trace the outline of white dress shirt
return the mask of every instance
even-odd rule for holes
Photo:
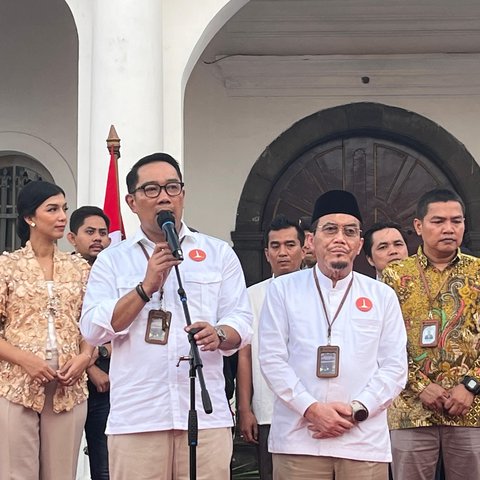
[[[126,330],[116,332],[112,329],[111,320],[117,301],[144,279],[148,261],[137,242],[141,241],[151,256],[155,245],[139,229],[134,236],[103,251],[98,257],[91,271],[84,301],[80,329],[88,342],[95,345],[112,342],[110,373],[111,391],[111,407],[106,430],[106,434],[119,434],[177,429],[186,430],[189,405],[189,362],[183,362],[177,367],[178,357],[189,354],[190,346],[184,328],[186,324],[183,309],[177,292],[178,286],[174,268],[170,273],[164,286],[163,308],[172,313],[168,343],[164,345],[145,343],[148,310],[160,308],[160,296],[157,291]],[[187,298],[192,322],[201,321],[231,326],[241,335],[243,345],[250,341],[252,318],[242,270],[238,259],[226,242],[191,230],[183,223],[180,234],[185,260],[178,266]],[[223,373],[223,355],[234,353],[218,350],[214,352],[200,352],[206,385],[212,401],[213,414],[205,414],[201,401],[199,384],[196,380],[196,403],[199,429],[232,426],[232,418],[225,393],[225,381]]]
[[[260,322],[260,362],[263,374],[276,395],[268,449],[273,453],[301,454],[381,462],[391,461],[390,441],[385,410],[403,388],[407,377],[406,334],[399,304],[395,292],[384,284],[355,272],[352,287],[332,328],[331,344],[339,347],[339,375],[334,378],[317,378],[317,348],[327,344],[327,322],[313,276],[313,270],[303,270],[274,279],[268,289]],[[303,416],[307,408],[316,401],[323,403],[336,402],[350,403],[354,399],[363,403],[369,411],[369,418],[339,437],[324,439],[313,439],[306,420]],[[333,287],[331,280],[324,276],[316,266],[316,270],[331,322],[351,279],[351,274]]]
[[[252,381],[253,385],[252,410],[256,418],[259,425],[267,425],[271,424],[272,419],[274,395],[264,379],[260,369],[260,364],[258,356],[258,348],[259,344],[258,333],[260,316],[264,301],[267,289],[272,279],[270,278],[249,287],[247,290],[253,314],[253,334],[251,346],[252,368]]]

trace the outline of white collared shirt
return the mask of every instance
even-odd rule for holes
[[[355,272],[352,287],[332,328],[331,344],[339,347],[339,375],[334,378],[317,378],[317,351],[319,346],[327,344],[328,326],[313,276],[313,270],[303,270],[277,278],[268,288],[260,322],[259,335],[260,341],[259,352],[260,365],[267,382],[276,395],[268,449],[274,453],[301,454],[381,462],[391,461],[390,443],[386,414],[386,409],[403,388],[407,377],[406,334],[399,304],[395,292],[382,283]],[[350,403],[354,399],[363,403],[369,411],[369,418],[339,437],[324,439],[313,439],[303,415],[307,408],[316,401],[323,403],[336,402]],[[315,267],[331,322],[351,279],[351,274],[332,287],[332,282]]]
[[[251,346],[252,374],[253,391],[252,400],[252,410],[256,418],[259,425],[271,424],[272,418],[274,397],[273,393],[267,384],[260,370],[260,363],[258,357],[258,347],[259,343],[258,334],[260,316],[267,289],[273,279],[271,278],[250,286],[247,290],[253,313],[253,334]]]
[[[88,342],[95,345],[112,341],[112,352],[110,370],[111,394],[110,399],[111,405],[106,434],[119,434],[177,429],[186,430],[189,405],[189,361],[176,366],[180,356],[188,355],[190,348],[184,328],[186,324],[183,309],[177,292],[178,286],[175,271],[171,271],[164,286],[163,308],[173,313],[167,346],[144,342],[149,309],[160,309],[160,296],[157,291],[128,328],[116,333],[111,326],[111,319],[117,301],[132,290],[145,276],[147,260],[137,242],[141,241],[151,256],[154,245],[140,229],[132,237],[103,251],[98,257],[91,271],[84,301],[80,329]],[[185,260],[178,266],[187,297],[192,322],[201,321],[231,326],[241,335],[242,346],[250,341],[252,319],[242,270],[236,255],[226,242],[191,230],[183,223],[180,234]],[[214,352],[200,352],[206,385],[212,401],[213,413],[206,416],[202,406],[198,380],[196,384],[196,405],[200,429],[232,426],[232,418],[225,393],[225,380],[223,374],[223,354],[228,353],[218,350]]]

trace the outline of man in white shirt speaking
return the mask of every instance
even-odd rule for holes
[[[311,238],[318,262],[314,268],[293,273],[274,280],[268,289],[260,321],[259,359],[262,371],[275,396],[273,416],[268,448],[273,454],[273,479],[278,480],[352,480],[387,480],[391,453],[386,409],[403,388],[407,379],[406,335],[400,307],[395,292],[382,283],[353,271],[353,261],[362,248],[361,216],[356,199],[350,192],[335,190],[325,193],[317,199],[312,217],[314,233]]]
[[[194,336],[199,347],[206,384],[214,411],[209,415],[203,411],[200,388],[196,387],[196,404],[198,416],[197,480],[229,480],[232,445],[231,427],[233,423],[224,388],[223,355],[230,355],[250,340],[252,318],[242,270],[237,257],[227,243],[189,229],[182,219],[185,191],[178,163],[169,154],[157,153],[138,160],[127,176],[127,204],[140,220],[140,227],[134,235],[101,253],[92,268],[84,301],[80,330],[93,346],[112,341],[110,374],[111,390],[111,407],[107,428],[110,468],[110,479],[115,480],[149,479],[164,480],[186,480],[189,476],[189,448],[187,440],[187,421],[190,403],[189,386],[189,362],[178,360],[189,355],[190,347],[185,330],[198,329]],[[165,211],[172,212],[184,258],[183,262],[174,255],[157,220],[158,214]],[[193,325],[186,327],[182,301],[177,294],[178,282],[173,267],[177,265],[188,299]]]

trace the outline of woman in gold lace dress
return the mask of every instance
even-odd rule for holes
[[[78,321],[89,268],[88,263],[78,256],[58,251],[56,241],[63,237],[67,219],[65,195],[61,188],[48,182],[36,181],[27,184],[20,192],[17,203],[18,217],[18,233],[24,247],[11,253],[0,254],[0,479],[5,480],[67,480],[75,478],[77,460],[87,408],[87,394],[85,370],[90,361],[93,348],[82,341],[78,327]]]

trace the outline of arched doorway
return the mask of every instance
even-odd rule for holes
[[[468,233],[466,238],[468,247],[477,254],[480,250],[480,220],[471,214],[480,201],[480,193],[477,186],[480,175],[480,168],[461,143],[438,125],[424,117],[402,109],[374,103],[358,103],[337,107],[319,112],[299,121],[274,141],[264,152],[254,165],[244,187],[237,211],[236,229],[232,234],[235,249],[243,265],[248,284],[256,283],[270,274],[263,257],[262,246],[263,231],[276,213],[284,213],[293,220],[311,213],[315,200],[322,192],[334,188],[342,188],[354,192],[361,206],[366,226],[378,220],[393,220],[410,229],[411,248],[418,244],[411,228],[416,201],[421,193],[440,185],[455,189],[466,202]]]

